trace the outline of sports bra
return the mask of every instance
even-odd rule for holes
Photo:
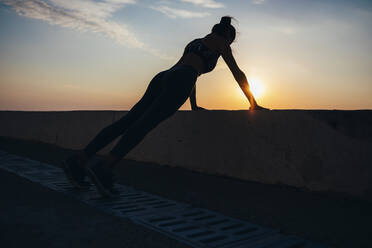
[[[204,69],[202,73],[206,73],[212,71],[215,67],[217,63],[218,57],[219,59],[220,54],[210,50],[207,46],[204,45],[201,38],[197,38],[199,39],[195,39],[186,45],[184,52],[183,56],[184,55],[190,53],[194,53],[201,57],[203,61],[204,65]]]

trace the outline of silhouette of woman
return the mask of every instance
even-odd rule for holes
[[[67,177],[73,185],[80,188],[86,186],[85,176],[89,177],[103,196],[111,196],[115,191],[113,187],[113,177],[112,170],[115,164],[119,161],[130,151],[154,128],[161,122],[173,115],[189,97],[192,109],[196,111],[205,109],[197,105],[196,100],[195,84],[198,76],[213,70],[216,65],[218,59],[221,55],[231,71],[235,79],[250,102],[251,110],[265,109],[257,104],[250,90],[246,76],[239,68],[233,56],[230,45],[234,41],[236,33],[234,28],[231,24],[231,17],[224,15],[219,23],[214,25],[211,33],[202,38],[196,39],[188,43],[181,58],[173,67],[157,74],[150,82],[142,98],[132,108],[127,114],[117,121],[101,130],[98,134],[83,150],[63,161],[63,167]],[[98,151],[114,140],[120,134],[122,137],[104,160],[90,167],[86,166],[88,160]]]

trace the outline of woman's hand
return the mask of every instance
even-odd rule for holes
[[[264,110],[268,111],[271,109],[265,108],[259,105],[254,105],[256,106],[251,106],[249,110],[254,110],[252,111],[259,110],[263,110],[266,111]]]
[[[192,111],[202,111],[207,110],[207,109],[197,106],[193,107],[192,106]]]

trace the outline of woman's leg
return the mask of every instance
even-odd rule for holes
[[[187,68],[183,70],[180,69],[174,72],[169,72],[164,77],[166,87],[160,96],[159,95],[153,103],[151,107],[147,109],[145,113],[130,126],[125,134],[121,138],[109,154],[108,159],[112,161],[105,163],[109,166],[112,167],[131,150],[153,129],[161,122],[168,118],[176,112],[188,98],[196,80],[197,74],[193,74],[193,71]]]
[[[110,143],[117,137],[125,132],[128,128],[131,125],[140,117],[153,102],[156,98],[161,92],[161,79],[164,73],[164,71],[157,74],[151,81],[145,93],[138,103],[133,106],[129,112],[120,119],[112,124],[102,129],[96,136],[83,150],[79,155],[83,160],[87,161],[91,157],[98,151]]]

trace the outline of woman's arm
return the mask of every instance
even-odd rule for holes
[[[251,107],[250,109],[264,109],[258,105],[251,91],[249,86],[248,81],[244,72],[240,70],[233,56],[231,49],[229,45],[225,44],[221,50],[221,53],[224,60],[228,66],[234,77],[250,103]]]
[[[250,103],[251,107],[251,109],[254,109],[259,106],[258,105],[250,89],[248,81],[243,71],[241,71],[236,75],[234,75],[235,80],[237,81],[240,87],[244,93]]]
[[[204,108],[197,106],[196,99],[196,85],[195,85],[191,92],[190,97],[189,95],[190,100],[191,108],[193,111],[201,110],[205,110]]]
[[[195,85],[191,92],[190,97],[189,95],[191,108],[193,111],[196,107],[197,108],[196,100],[196,96]]]

